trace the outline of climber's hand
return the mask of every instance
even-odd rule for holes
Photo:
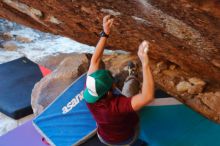
[[[139,46],[138,55],[142,63],[143,64],[148,65],[149,61],[148,54],[147,54],[149,47],[149,42],[145,41],[143,41]]]
[[[104,17],[103,20],[103,28],[104,32],[108,35],[110,34],[111,28],[113,24],[114,19],[110,17],[112,16],[108,15]]]

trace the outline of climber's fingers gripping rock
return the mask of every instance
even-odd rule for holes
[[[103,20],[103,28],[104,32],[108,35],[110,34],[111,28],[113,24],[114,19],[110,16],[112,15],[108,15],[104,17]]]

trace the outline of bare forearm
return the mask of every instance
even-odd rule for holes
[[[144,101],[148,102],[152,100],[153,100],[154,96],[154,83],[152,74],[150,68],[148,64],[146,65],[147,64],[142,64],[143,73],[143,77],[142,92],[142,96]]]
[[[110,33],[110,29],[113,23],[113,19],[109,17],[111,16],[109,15],[108,15],[103,18],[103,32],[99,35],[101,35],[101,37],[95,49],[95,53],[94,51],[92,58],[91,59],[90,66],[88,71],[88,75],[98,70],[100,65],[101,59],[103,55],[105,44]]]
[[[101,37],[98,43],[97,44],[96,49],[95,47],[95,51],[91,59],[91,62],[96,63],[100,63],[100,61],[102,57],[104,50],[104,49],[107,39],[106,37]]]
[[[88,74],[90,74],[94,72],[100,68],[100,64],[102,56],[104,51],[104,47],[107,39],[106,37],[101,37],[97,45],[94,53],[91,59],[90,65],[89,67]]]
[[[140,109],[153,100],[154,96],[154,83],[153,78],[149,65],[149,59],[147,53],[149,45],[150,44],[146,41],[144,41],[139,45],[138,54],[138,55],[140,59],[142,64],[143,78],[142,91],[141,93],[134,96],[132,98],[131,102],[132,108],[136,111],[140,110]]]

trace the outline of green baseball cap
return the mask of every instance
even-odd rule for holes
[[[90,103],[94,103],[98,100],[109,91],[112,86],[113,82],[113,79],[111,75],[111,72],[107,70],[98,70],[93,73],[87,76],[86,84],[86,88],[83,95],[86,102]]]

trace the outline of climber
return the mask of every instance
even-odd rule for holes
[[[103,18],[103,30],[100,34],[100,39],[97,45],[94,53],[92,57],[87,76],[86,85],[84,92],[84,98],[86,102],[89,109],[97,123],[98,128],[97,133],[99,139],[103,144],[111,146],[130,145],[135,145],[141,140],[137,140],[138,133],[139,119],[137,112],[143,107],[151,102],[154,98],[154,83],[150,68],[148,63],[149,61],[147,53],[148,46],[148,42],[143,41],[139,47],[138,54],[142,64],[143,74],[143,79],[142,90],[140,94],[137,90],[135,94],[131,89],[135,89],[135,88],[132,83],[137,82],[136,77],[136,67],[133,63],[129,63],[128,67],[129,75],[125,82],[122,93],[125,94],[119,96],[114,94],[115,86],[113,82],[113,78],[109,70],[100,69],[100,64],[104,49],[105,44],[110,34],[110,31],[113,24],[113,19],[108,15]]]

